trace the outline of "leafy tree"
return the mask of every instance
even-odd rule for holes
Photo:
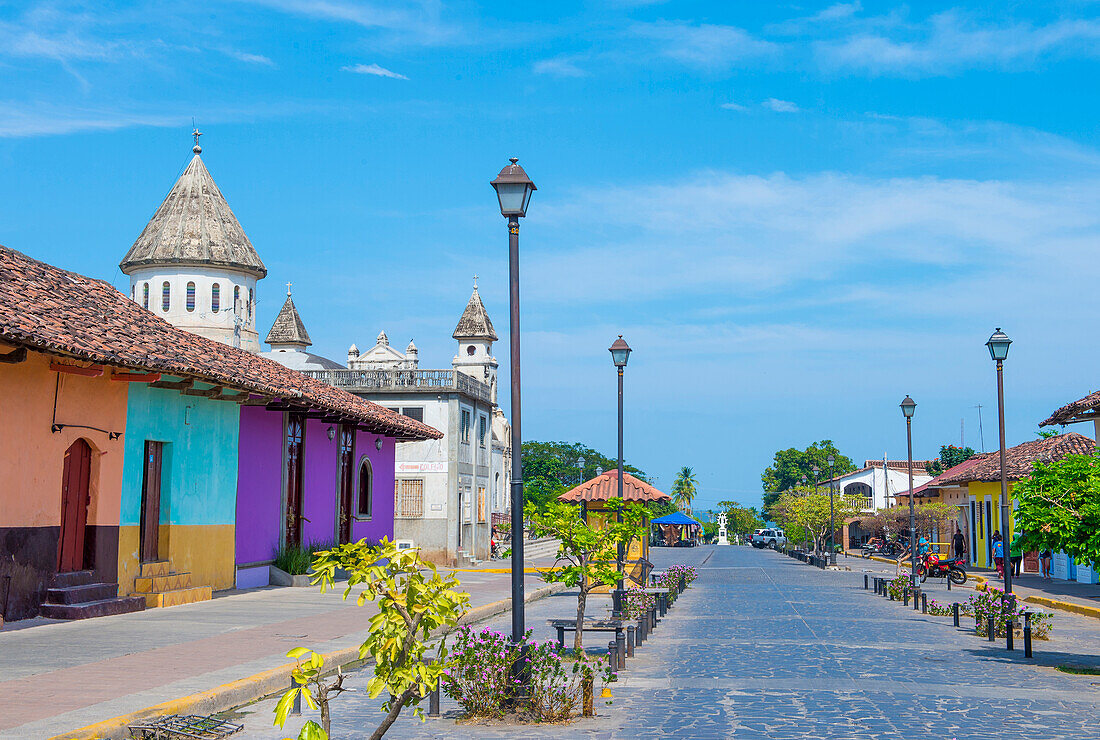
[[[814,542],[815,552],[820,553],[830,530],[830,498],[827,494],[815,493],[810,489],[804,488],[800,490],[784,492],[776,501],[773,507],[773,515],[776,522],[780,523],[791,539],[789,532],[793,532],[798,536]],[[864,500],[863,496],[850,496],[840,495],[833,498],[833,520],[841,527],[845,520],[858,514],[862,509]]]
[[[424,662],[431,633],[442,627],[454,627],[466,610],[470,595],[454,590],[460,584],[453,575],[441,577],[432,563],[421,559],[417,549],[398,550],[394,543],[385,538],[375,547],[363,540],[316,553],[312,581],[320,584],[322,593],[333,586],[337,567],[348,571],[350,576],[343,595],[346,600],[356,585],[366,585],[356,600],[358,605],[377,600],[379,612],[369,619],[370,632],[358,651],[361,660],[369,656],[375,661],[374,676],[368,683],[367,688],[371,700],[386,692],[389,698],[382,706],[385,717],[369,740],[380,740],[396,719],[403,707],[413,706],[416,716],[423,717],[422,709],[416,705],[436,687],[445,668],[445,648],[441,641],[435,661]],[[285,693],[276,708],[276,725],[283,727],[294,695],[300,692],[312,707],[314,703],[302,680],[295,676],[296,686]],[[314,656],[306,666],[319,672]],[[303,647],[290,652],[299,657],[307,652]],[[306,685],[313,678],[303,673]]]
[[[672,487],[672,498],[677,507],[688,515],[691,516],[691,506],[696,495],[697,491],[697,483],[692,467],[683,466],[679,471]]]
[[[1042,430],[1040,429],[1037,433],[1039,439],[1049,439],[1060,435],[1063,433],[1056,430]]]
[[[595,476],[597,467],[607,471],[617,468],[617,459],[609,458],[591,448],[579,443],[529,441],[523,444],[523,476],[525,501],[533,502],[540,507],[555,499],[562,493]],[[642,480],[647,480],[646,474],[639,469],[624,462],[624,471]],[[583,457],[583,466],[577,467]]]
[[[578,652],[582,650],[583,621],[588,595],[595,589],[602,586],[615,586],[620,577],[617,567],[617,546],[621,543],[627,552],[631,542],[645,536],[646,507],[638,503],[612,499],[607,502],[608,514],[588,512],[589,523],[582,519],[577,505],[558,501],[547,502],[541,509],[531,502],[526,505],[525,515],[531,522],[532,537],[553,537],[560,542],[558,555],[554,567],[540,575],[547,582],[559,582],[578,589],[577,621],[574,648]],[[622,523],[617,522],[615,512],[621,512]]]
[[[976,453],[974,449],[970,447],[963,447],[952,445],[942,445],[940,451],[938,459],[925,464],[925,470],[929,475],[936,476],[940,474],[944,471],[973,457]]]
[[[755,530],[764,526],[764,522],[755,508],[742,506],[736,501],[718,501],[719,508],[727,514],[727,530],[729,534],[747,537]]]
[[[782,492],[798,487],[802,484],[803,476],[808,481],[828,479],[830,470],[827,459],[831,453],[834,457],[833,476],[842,475],[856,469],[851,459],[841,454],[831,440],[822,440],[812,444],[804,450],[789,448],[775,453],[772,465],[765,469],[761,477],[763,486],[762,509],[765,517],[774,520],[773,507]],[[816,477],[812,470],[815,465],[820,471]]]
[[[900,534],[908,538],[910,529],[910,517],[908,503],[893,506],[860,519],[860,525],[862,530],[885,536],[891,537]],[[933,529],[937,529],[941,534],[946,535],[945,525],[958,514],[956,505],[943,502],[915,503],[914,510],[914,518],[918,537],[925,536],[931,539]]]
[[[1024,533],[1022,541],[1027,549],[1063,551],[1080,563],[1088,563],[1093,567],[1100,567],[1100,455],[1095,453],[1088,455],[1070,455],[1051,463],[1035,462],[1032,473],[1015,484],[1011,492],[1018,503],[1014,518],[1017,530]]]

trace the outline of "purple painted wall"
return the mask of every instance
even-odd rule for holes
[[[241,564],[271,561],[279,545],[282,527],[283,445],[283,414],[258,407],[243,406],[241,410],[241,419],[236,517],[236,563]],[[303,514],[309,521],[303,522],[303,543],[335,541],[336,536],[336,513],[338,501],[338,437],[329,441],[327,431],[331,424],[313,419],[306,422],[303,468]],[[354,540],[365,538],[379,540],[383,537],[393,538],[395,441],[383,436],[382,450],[375,449],[378,435],[357,431],[355,452],[356,468],[355,490],[358,491],[359,465],[363,458],[369,458],[373,474],[372,516],[370,520],[354,520],[352,532]]]
[[[236,564],[271,561],[278,545],[282,526],[281,505],[282,499],[283,415],[257,406],[242,406],[241,410],[236,517]]]
[[[359,431],[356,436],[355,457],[357,462],[356,475],[358,476],[358,463],[365,457],[369,458],[373,472],[373,490],[372,517],[370,521],[356,520],[353,524],[353,539],[358,540],[364,538],[379,540],[386,537],[392,540],[394,536],[394,498],[395,442],[393,438],[382,437],[383,445],[381,450],[376,450],[376,442],[378,435]],[[358,490],[358,477],[356,477],[356,490]]]

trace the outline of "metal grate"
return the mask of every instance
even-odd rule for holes
[[[243,725],[234,724],[211,716],[188,716],[172,715],[128,726],[132,738],[136,740],[177,740],[182,739],[213,740],[227,737],[243,730]]]
[[[419,518],[423,516],[423,491],[424,481],[420,479],[400,479],[395,481],[395,516],[399,518]]]

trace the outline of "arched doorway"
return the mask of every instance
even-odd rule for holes
[[[58,549],[58,564],[57,569],[60,573],[83,570],[84,566],[85,537],[89,499],[89,489],[91,458],[91,449],[87,442],[82,439],[76,439],[65,452],[62,482],[61,522]]]

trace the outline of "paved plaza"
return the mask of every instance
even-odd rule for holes
[[[1099,665],[1100,622],[1058,612],[1052,641],[1036,643],[1035,660],[1025,661],[1021,650],[1008,654],[1002,642],[988,643],[966,629],[954,629],[950,618],[925,616],[862,589],[864,562],[848,560],[851,572],[821,571],[774,552],[747,547],[711,547],[652,551],[658,568],[677,562],[700,565],[700,579],[688,590],[613,686],[613,706],[596,705],[601,716],[567,726],[513,727],[456,725],[457,707],[444,696],[444,718],[421,722],[404,716],[386,737],[416,738],[578,737],[591,738],[861,738],[988,738],[1032,740],[1100,737],[1100,677],[1063,674],[1052,667],[1064,663]],[[365,672],[354,675],[348,684],[355,689],[333,703],[335,738],[366,738],[381,719],[378,704],[365,698]],[[273,739],[295,735],[304,717],[281,731],[271,727],[273,699],[237,711],[248,738]],[[569,615],[576,601],[566,592],[528,606],[528,625],[541,640],[553,637],[544,620]],[[962,589],[935,595],[963,600],[973,591]],[[488,622],[501,631],[509,630],[508,614]],[[604,616],[607,601],[596,601],[589,615]],[[586,642],[606,645],[607,636],[599,633]]]

